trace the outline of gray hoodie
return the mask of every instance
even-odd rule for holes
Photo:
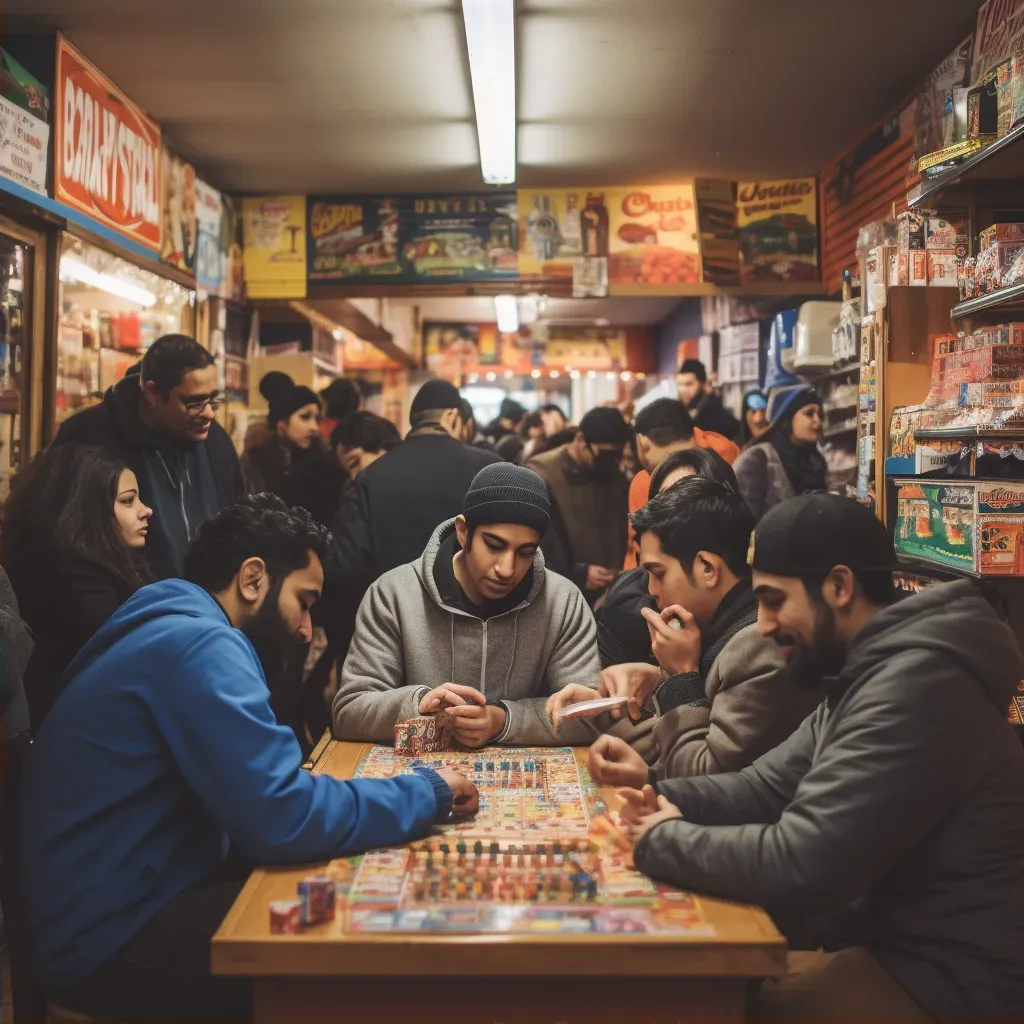
[[[839,945],[864,947],[925,1011],[939,1019],[1016,1019],[1024,1008],[1024,750],[1007,721],[1007,708],[1024,668],[1015,637],[970,582],[933,587],[875,615],[851,644],[845,666],[825,701],[788,740],[741,772],[659,783],[657,788],[680,808],[685,818],[656,825],[636,846],[636,864],[648,875],[711,895],[832,917],[829,931],[842,937]]]
[[[512,610],[484,621],[443,602],[434,580],[433,567],[440,546],[454,528],[454,519],[438,527],[419,561],[388,571],[371,586],[360,605],[354,634],[333,705],[334,734],[340,739],[391,742],[395,724],[417,715],[420,701],[427,691],[448,681],[476,687],[492,702],[501,701],[507,713],[506,729],[495,741],[515,745],[586,744],[595,738],[598,730],[587,722],[566,723],[556,740],[544,710],[548,695],[574,682],[596,687],[600,671],[596,624],[580,590],[568,580],[547,570],[540,550],[535,557],[532,586],[527,597]]]

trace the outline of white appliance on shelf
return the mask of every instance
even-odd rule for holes
[[[830,368],[834,361],[832,337],[834,330],[839,327],[842,302],[810,301],[804,303],[800,308],[794,332],[793,359],[793,368],[798,371],[811,368]]]

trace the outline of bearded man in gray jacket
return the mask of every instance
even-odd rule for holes
[[[1010,700],[1024,671],[1021,652],[1010,629],[967,581],[934,586],[895,605],[890,572],[896,561],[887,529],[863,506],[838,496],[815,494],[792,499],[767,512],[755,531],[751,560],[762,635],[773,637],[810,685],[820,685],[826,699],[789,739],[741,772],[664,782],[630,793],[627,815],[636,821],[638,868],[657,879],[718,897],[765,905],[772,911],[817,917],[826,951],[793,955],[788,976],[763,988],[749,1017],[776,1020],[1012,1020],[1024,1006],[1024,752],[1007,719]]]
[[[539,545],[551,519],[547,489],[537,473],[511,464],[497,463],[480,470],[465,497],[463,514],[439,526],[420,560],[389,571],[370,587],[359,609],[356,627],[333,706],[334,734],[341,739],[392,742],[394,725],[412,717],[446,711],[454,718],[455,739],[471,749],[494,743],[517,745],[584,744],[595,739],[596,728],[580,721],[564,727],[556,740],[544,708],[548,696],[571,683],[599,676],[596,624],[581,591],[568,580],[546,569]]]

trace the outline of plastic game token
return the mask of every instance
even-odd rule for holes
[[[629,698],[625,696],[610,696],[581,702],[569,705],[557,712],[555,718],[572,718],[587,715],[591,712],[605,710],[629,703]]]

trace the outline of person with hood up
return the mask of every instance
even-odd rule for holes
[[[231,439],[214,417],[222,402],[216,365],[210,352],[186,335],[166,335],[156,340],[143,356],[140,369],[108,389],[101,404],[75,414],[63,423],[52,445],[91,444],[112,452],[137,476],[140,498],[154,513],[146,545],[147,562],[155,578],[180,576],[185,551],[197,527],[245,493],[239,461]]]
[[[768,510],[781,502],[799,495],[826,490],[828,483],[828,466],[818,447],[822,426],[822,401],[809,385],[795,385],[776,390],[770,398],[767,411],[771,426],[760,441],[745,449],[735,463],[734,467],[741,492],[756,519],[760,519]]]
[[[290,507],[296,505],[306,509],[322,525],[329,525],[338,507],[345,478],[337,460],[319,437],[320,402],[316,393],[310,388],[296,385],[288,375],[274,370],[264,375],[259,384],[260,393],[268,400],[267,422],[269,435],[264,442],[243,454],[241,464],[247,494],[274,493]]]
[[[184,558],[185,577],[146,586],[122,607],[80,652],[63,679],[64,689],[29,752],[21,787],[19,830],[22,904],[36,976],[49,995],[67,1008],[101,1020],[245,1020],[251,1018],[251,980],[210,976],[210,940],[244,885],[249,864],[305,864],[409,841],[460,810],[475,811],[477,791],[463,775],[421,767],[394,779],[344,781],[303,771],[301,751],[291,731],[277,723],[270,707],[272,681],[292,650],[309,644],[311,608],[319,597],[330,535],[302,509],[289,510],[275,495],[259,495],[226,509],[200,527]]]
[[[687,409],[693,421],[701,430],[718,434],[732,442],[739,432],[740,423],[723,405],[721,399],[709,382],[706,367],[700,360],[691,358],[681,364],[677,377],[677,396]]]
[[[627,544],[629,483],[620,468],[624,447],[631,440],[632,430],[616,408],[598,407],[586,412],[569,443],[534,457],[529,465],[547,484],[551,504],[553,531],[570,566],[568,574],[593,603],[610,583],[623,563]]]
[[[496,742],[522,746],[590,742],[597,733],[587,722],[565,725],[557,742],[544,709],[548,696],[579,679],[596,678],[599,671],[595,621],[580,591],[572,583],[546,568],[539,544],[549,524],[549,501],[543,480],[525,468],[501,462],[481,469],[468,488],[460,515],[439,525],[419,560],[386,573],[369,590],[361,606],[333,709],[335,735],[342,739],[392,742],[395,724],[416,716],[447,711],[455,718],[455,737],[463,746],[475,748]]]
[[[772,913],[813,915],[826,950],[791,954],[789,975],[765,985],[753,1002],[749,1019],[800,1021],[1018,1020],[1024,1001],[1024,752],[1007,719],[1008,705],[1024,672],[1024,659],[1012,632],[968,580],[933,586],[896,604],[891,572],[897,562],[888,532],[866,507],[840,496],[817,494],[790,499],[768,512],[756,528],[749,555],[762,635],[774,638],[804,685],[817,689],[824,700],[790,738],[740,772],[666,781],[626,794],[637,837],[635,865],[656,879],[710,896],[763,905]]]

